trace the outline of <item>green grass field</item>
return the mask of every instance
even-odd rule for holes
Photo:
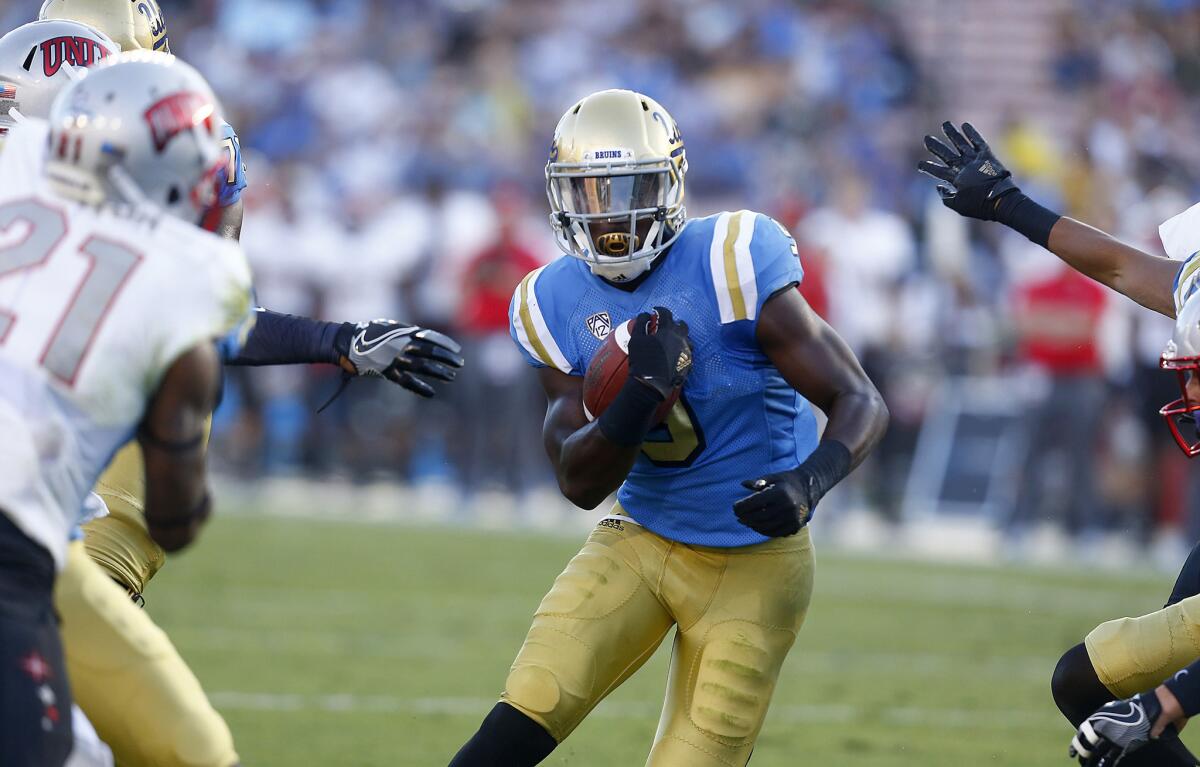
[[[147,609],[172,637],[228,719],[247,767],[325,765],[444,765],[492,705],[539,599],[581,541],[515,532],[489,532],[229,515],[214,521],[195,550],[171,563],[149,588]],[[1049,699],[1048,678],[1058,655],[1104,618],[1153,610],[1163,601],[1171,579],[943,566],[820,555],[816,592],[809,619],[787,663],[753,762],[754,767],[833,766],[1069,765],[1065,752],[1070,733]],[[668,641],[656,656],[592,715],[546,763],[554,765],[642,765],[654,733],[665,680]]]

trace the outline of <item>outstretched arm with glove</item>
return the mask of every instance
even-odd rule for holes
[[[453,381],[457,371],[464,363],[459,345],[449,337],[436,331],[385,319],[356,323],[340,323],[326,322],[259,309],[253,329],[241,349],[221,348],[224,364],[250,366],[327,363],[340,366],[348,376],[371,376],[384,378],[423,397],[431,397],[436,393],[430,381]]]
[[[1046,248],[1075,270],[1125,295],[1139,304],[1170,317],[1175,317],[1173,293],[1179,262],[1149,254],[1120,242],[1105,232],[1042,207],[1022,192],[983,138],[969,123],[963,125],[961,133],[950,121],[941,126],[947,142],[933,136],[925,136],[925,145],[936,159],[921,161],[918,169],[939,181],[938,191],[947,207],[967,217],[1000,223],[1021,233],[1033,242]]]

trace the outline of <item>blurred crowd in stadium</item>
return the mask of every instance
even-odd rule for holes
[[[1200,197],[1200,4],[1192,0],[986,0],[968,5],[940,0],[837,1],[579,0],[165,0],[173,49],[209,76],[243,142],[250,179],[244,235],[261,302],[270,308],[341,320],[391,316],[444,329],[464,341],[470,364],[446,397],[425,404],[389,386],[358,382],[318,417],[314,412],[337,388],[337,370],[240,370],[229,375],[214,452],[222,469],[252,477],[267,473],[450,481],[467,495],[495,487],[521,493],[553,482],[539,443],[543,397],[506,334],[508,297],[524,272],[559,255],[549,237],[542,173],[550,137],[559,115],[582,94],[610,85],[645,91],[668,107],[679,122],[689,153],[688,208],[692,215],[746,206],[772,214],[796,234],[806,272],[804,294],[856,349],[890,404],[893,424],[886,442],[855,480],[858,501],[898,515],[921,425],[961,377],[996,380],[1027,450],[1019,465],[1020,491],[1001,521],[1016,533],[1042,528],[1084,535],[1200,534],[1200,494],[1186,490],[1192,476],[1156,413],[1178,390],[1156,363],[1171,324],[1095,287],[1005,228],[969,225],[941,208],[930,182],[914,172],[923,136],[943,119],[974,120],[1031,195],[1156,252],[1156,225]],[[1025,42],[1012,74],[984,58],[1003,34]],[[20,2],[0,15],[9,28],[32,15],[33,2]],[[987,14],[997,6],[1008,20],[1002,29]],[[961,42],[973,23],[982,44]]]

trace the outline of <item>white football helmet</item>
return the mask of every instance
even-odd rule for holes
[[[606,90],[589,95],[570,108],[557,125],[546,170],[547,193],[552,211],[550,219],[560,250],[588,262],[593,273],[613,282],[629,282],[647,271],[656,257],[674,242],[685,222],[684,181],[687,165],[684,145],[675,121],[663,107],[647,96],[628,90]]]
[[[1164,370],[1175,371],[1182,393],[1182,397],[1162,407],[1159,412],[1165,419],[1179,447],[1190,457],[1200,456],[1200,428],[1195,420],[1200,412],[1200,399],[1190,396],[1188,386],[1188,378],[1200,375],[1200,289],[1188,296],[1178,313],[1174,332],[1160,358],[1160,367]],[[1181,426],[1188,427],[1188,435],[1182,431]]]
[[[141,49],[170,53],[170,48],[163,16],[155,0],[45,0],[39,13],[39,19],[66,19],[86,24],[100,30],[118,43],[124,52]]]
[[[147,202],[193,224],[215,203],[225,164],[220,141],[221,107],[203,77],[193,68],[169,54],[137,51],[113,55],[62,91],[53,104],[49,120],[50,134],[45,173],[53,187],[66,197],[94,205],[110,202],[138,205]]]
[[[18,115],[46,119],[55,96],[85,69],[120,51],[120,47],[106,35],[83,24],[71,21],[37,21],[21,26],[0,38],[0,137],[14,124]]]

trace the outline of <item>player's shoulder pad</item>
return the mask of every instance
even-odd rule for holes
[[[157,222],[162,238],[157,244],[165,250],[164,259],[174,263],[170,267],[201,278],[183,281],[186,292],[196,300],[215,309],[210,315],[216,320],[222,333],[245,326],[248,320],[252,320],[253,295],[252,272],[244,252],[238,243],[225,239],[179,219],[165,215]]]
[[[554,337],[548,318],[554,319],[553,296],[567,286],[560,284],[569,278],[570,268],[569,257],[565,256],[552,263],[534,270],[524,277],[515,290],[511,301],[509,314],[511,334],[528,361],[536,367],[552,367],[570,375],[573,367]]]
[[[1173,290],[1175,306],[1178,311],[1191,293],[1194,292],[1200,282],[1200,203],[1162,223],[1158,229],[1166,254],[1171,258],[1182,262],[1174,283]]]
[[[785,228],[769,216],[747,210],[720,213],[715,216],[708,253],[710,270],[722,324],[744,320],[755,321],[764,302],[780,289],[790,284],[798,284],[803,277],[795,241]]]

